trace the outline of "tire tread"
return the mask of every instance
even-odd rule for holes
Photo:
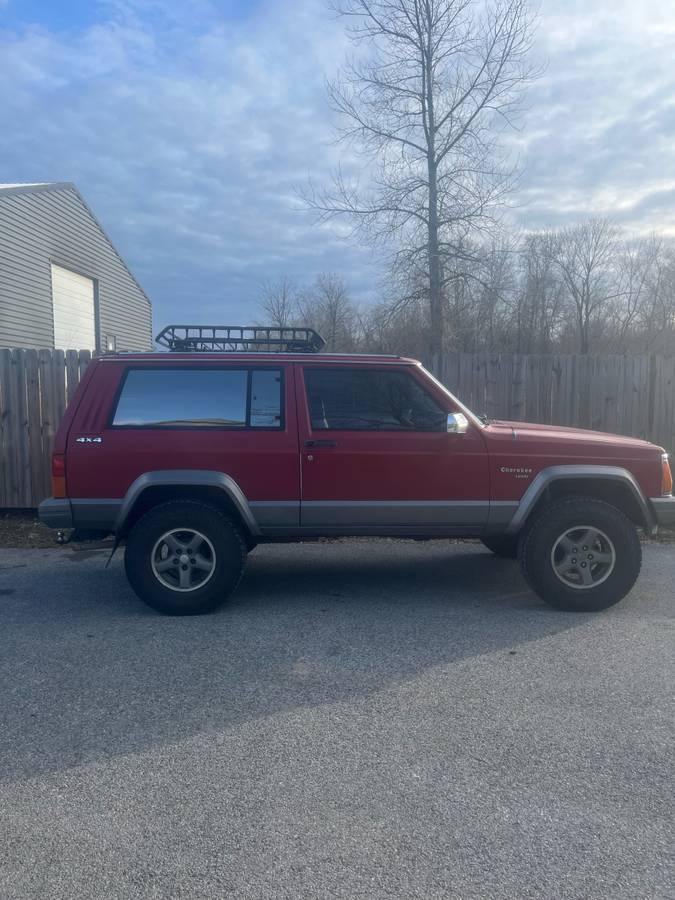
[[[128,578],[134,590],[142,600],[161,612],[173,615],[195,615],[215,611],[237,588],[243,575],[247,553],[247,546],[240,527],[220,507],[197,500],[181,499],[165,501],[151,508],[135,523],[127,537],[127,545],[125,549],[125,567]],[[202,515],[217,516],[233,541],[239,559],[236,580],[229,585],[226,593],[218,594],[215,583],[207,596],[211,599],[205,599],[191,607],[184,596],[182,605],[177,598],[172,598],[173,603],[163,602],[160,594],[144,592],[140,584],[142,575],[136,570],[143,563],[135,558],[137,544],[143,541],[146,530],[152,535],[152,529],[157,527],[155,523],[158,518],[165,515],[170,520],[175,513],[175,520],[181,520],[178,511],[187,509]]]
[[[635,526],[620,509],[603,500],[580,496],[573,496],[555,502],[531,522],[519,543],[519,559],[522,573],[530,588],[549,604],[561,609],[572,611],[597,611],[618,603],[632,588],[640,572],[642,558],[641,547]],[[561,582],[559,590],[543,590],[538,571],[541,562],[534,551],[534,545],[543,528],[547,527],[556,516],[564,517],[578,507],[583,507],[583,511],[579,513],[580,520],[587,519],[592,524],[594,508],[603,517],[609,515],[614,519],[613,524],[622,534],[624,546],[621,551],[616,546],[617,558],[620,552],[628,552],[635,558],[628,560],[628,574],[616,597],[608,597],[606,589],[593,595],[589,592],[567,589]]]

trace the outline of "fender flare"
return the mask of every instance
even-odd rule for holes
[[[634,476],[627,470],[621,467],[585,464],[587,465],[560,465],[542,469],[533,480],[523,495],[513,516],[506,529],[506,534],[517,534],[545,490],[554,482],[583,479],[619,482],[629,489],[641,512],[642,524],[649,533],[656,527],[655,517]]]
[[[179,470],[162,470],[147,472],[138,477],[131,485],[125,495],[115,525],[115,533],[120,534],[136,502],[146,489],[158,486],[193,486],[217,488],[225,492],[239,513],[246,527],[253,536],[259,536],[261,532],[247,500],[239,485],[231,476],[219,471],[183,469]]]

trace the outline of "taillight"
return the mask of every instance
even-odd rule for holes
[[[65,455],[54,453],[52,457],[52,496],[55,498],[64,498],[67,496],[66,491],[66,462]]]
[[[662,495],[671,495],[673,488],[673,482],[671,469],[670,467],[668,454],[663,454],[662,459]]]

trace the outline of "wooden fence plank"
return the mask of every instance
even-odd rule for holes
[[[30,482],[29,467],[28,436],[26,408],[25,360],[24,349],[12,349],[11,354],[11,364],[9,394],[10,407],[9,426],[10,453],[12,460],[12,480],[10,486],[10,496],[14,507],[29,507],[31,501],[29,486]]]
[[[66,387],[66,395],[67,403],[70,403],[80,379],[78,350],[66,350],[65,355]]]
[[[78,360],[79,380],[81,380],[91,360],[92,356],[91,352],[88,350],[80,350],[78,353]]]
[[[12,506],[10,487],[12,478],[11,469],[12,464],[9,435],[11,410],[10,406],[9,393],[11,381],[11,349],[0,349],[0,507],[8,507]]]
[[[43,462],[42,427],[40,411],[39,362],[37,350],[28,348],[25,352],[27,427],[27,436],[29,447],[30,493],[28,506],[32,506],[35,498],[42,495],[43,487],[42,478]]]
[[[40,388],[40,398],[42,425],[43,467],[42,476],[43,496],[49,496],[51,488],[51,473],[50,456],[55,434],[58,426],[57,412],[54,400],[53,380],[52,351],[41,348],[38,352],[38,361]]]

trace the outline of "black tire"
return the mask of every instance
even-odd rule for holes
[[[138,597],[154,609],[169,615],[198,615],[214,611],[235,591],[243,573],[246,556],[246,545],[240,529],[216,507],[194,501],[170,501],[152,508],[135,523],[127,538],[125,552],[125,568],[128,580]],[[189,550],[190,534],[203,537],[193,552]],[[182,551],[169,549],[169,542],[186,549]],[[174,554],[179,566],[172,566]],[[156,567],[167,569],[160,574]],[[188,579],[184,588],[181,578]]]
[[[498,557],[514,559],[518,556],[518,540],[517,536],[505,535],[498,535],[481,538],[481,541],[485,547]]]
[[[557,501],[530,524],[519,545],[522,570],[530,587],[548,604],[562,610],[581,612],[603,610],[619,602],[633,587],[641,568],[641,546],[635,526],[620,510],[603,501],[578,497]],[[587,526],[598,539],[597,543],[581,544]],[[589,580],[588,587],[581,583],[584,577]],[[601,556],[605,562],[593,561]]]

